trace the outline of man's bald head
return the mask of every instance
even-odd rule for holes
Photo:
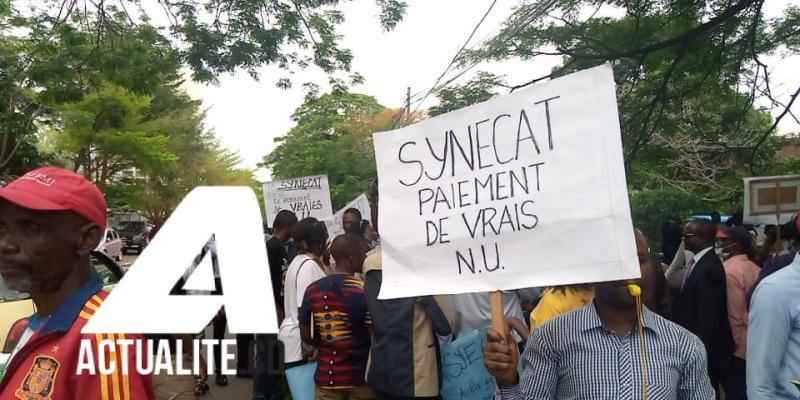
[[[366,257],[367,247],[362,237],[356,234],[348,233],[343,235],[336,237],[331,245],[330,252],[336,263],[336,268],[341,272],[345,272],[353,274],[361,271]]]

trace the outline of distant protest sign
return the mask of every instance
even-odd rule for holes
[[[613,77],[609,64],[565,76],[549,82],[393,131],[375,133],[374,140],[380,191],[379,214],[384,276],[380,299],[423,295],[478,292],[634,278],[640,276],[629,206]]]
[[[362,194],[342,208],[334,214],[333,219],[325,221],[329,235],[332,237],[344,234],[344,229],[342,225],[342,220],[344,213],[347,209],[353,208],[361,211],[362,219],[371,220],[371,208],[366,194]]]
[[[299,219],[314,217],[321,220],[332,220],[332,209],[328,179],[326,175],[318,175],[267,182],[263,184],[264,198],[268,225],[271,227],[277,213],[282,210],[289,210],[294,212]]]
[[[769,224],[770,225],[787,223],[800,209],[800,176],[789,176],[753,177],[744,179],[744,208],[743,223],[755,225]]]

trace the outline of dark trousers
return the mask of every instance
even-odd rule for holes
[[[746,387],[746,361],[737,357],[732,357],[732,360],[728,370],[728,374],[725,385],[726,400],[747,400]]]
[[[725,377],[727,376],[725,371],[727,368],[727,358],[719,356],[711,352],[708,352],[708,374],[711,385],[715,392],[715,399],[718,400],[722,399],[722,391],[726,382]]]
[[[247,375],[249,370],[250,362],[251,344],[255,336],[251,334],[236,334],[237,356],[237,376]]]
[[[252,400],[269,400],[276,394],[281,375],[281,362],[283,358],[283,354],[275,351],[275,344],[278,340],[276,335],[255,335],[256,342],[255,363],[254,367]]]
[[[221,309],[217,316],[213,319],[213,339],[221,341],[225,336],[225,331],[227,323],[227,318],[224,309]],[[221,363],[222,359],[221,354],[221,346],[214,346],[214,375],[223,375],[221,367]]]
[[[223,307],[212,321],[213,334],[213,339],[218,340],[217,343],[221,344],[221,340],[225,338],[225,331],[227,323],[227,318]],[[214,374],[219,376],[223,375],[221,367],[221,345],[219,345],[214,347]],[[221,282],[221,278],[215,278],[215,290],[210,293],[213,295],[222,295]],[[211,370],[207,373],[211,374]]]
[[[721,398],[722,381],[719,376],[721,375],[719,370],[712,368],[708,369],[709,378],[711,385],[715,392],[715,400],[720,400]]]

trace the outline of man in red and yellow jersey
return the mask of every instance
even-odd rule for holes
[[[105,360],[93,359],[96,364],[114,362],[119,366],[122,357],[127,356],[129,368],[126,375],[118,366],[111,375],[77,373],[81,340],[90,340],[94,354],[98,354],[97,345],[100,340],[141,339],[140,335],[82,335],[81,330],[106,297],[101,284],[94,276],[89,256],[103,238],[107,219],[106,203],[100,190],[79,174],[57,168],[42,168],[29,173],[0,190],[0,275],[9,289],[30,292],[38,312],[27,319],[25,330],[13,340],[14,350],[5,370],[0,372],[0,400],[85,400],[103,399],[126,400],[153,399],[152,376],[137,374],[135,351],[124,352],[118,347],[106,352]]]

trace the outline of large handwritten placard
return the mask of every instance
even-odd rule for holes
[[[483,361],[483,348],[487,339],[486,330],[475,330],[466,334],[454,341],[443,346],[441,351],[442,359],[443,378],[441,396],[443,400],[489,400],[493,398],[496,386],[495,380],[485,367]]]
[[[343,207],[333,215],[333,219],[325,221],[330,237],[332,237],[344,234],[344,229],[342,225],[342,220],[345,211],[351,208],[359,210],[364,220],[371,220],[371,208],[366,194],[361,194],[345,206]]]
[[[612,69],[605,65],[562,77],[509,95],[417,123],[404,129],[374,134],[380,193],[379,215],[382,240],[384,283],[379,297],[389,298],[488,291],[634,278],[639,276],[627,191]]]
[[[264,198],[266,210],[267,222],[271,227],[277,213],[282,210],[289,210],[294,212],[299,219],[314,217],[321,220],[327,220],[332,219],[332,209],[328,179],[326,175],[318,175],[267,182],[263,184]]]

